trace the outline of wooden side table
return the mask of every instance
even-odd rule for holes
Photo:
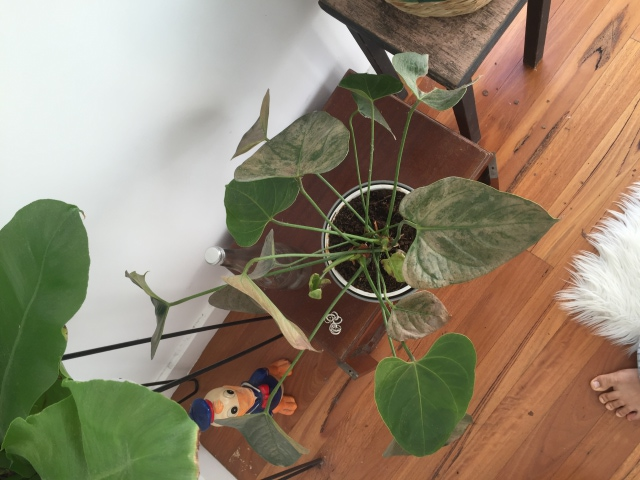
[[[412,187],[424,186],[446,177],[455,176],[477,180],[489,177],[486,170],[495,168],[495,155],[417,111],[415,111],[406,141],[400,181]],[[333,335],[325,323],[311,343],[319,349],[334,356],[341,367],[354,378],[374,368],[375,364],[368,354],[384,333],[378,304],[359,300],[345,294],[332,311],[342,319],[340,335]],[[398,139],[394,139],[388,131],[376,124],[374,180],[393,179],[401,135],[409,106],[395,97],[387,97],[375,102]],[[323,292],[323,300],[309,299],[307,289],[291,290],[266,290],[267,294],[285,315],[309,335],[340,290],[332,283]],[[320,248],[320,236],[317,232],[274,226],[275,239],[305,252],[312,252]],[[300,195],[292,207],[277,216],[278,220],[293,223],[300,222],[320,229],[324,221]],[[345,192],[357,184],[352,150],[339,167],[323,175],[338,191]],[[337,87],[323,109],[346,124],[356,107],[349,91]],[[303,179],[305,188],[324,211],[328,211],[336,200],[335,195],[316,177],[309,175]],[[367,171],[369,151],[370,122],[359,115],[354,120],[354,125],[362,171]],[[319,272],[323,268],[317,267],[314,271]]]
[[[396,74],[386,53],[414,52],[429,55],[429,77],[450,90],[470,82],[472,76],[527,1],[523,0],[494,0],[474,13],[452,17],[419,17],[403,12],[382,0],[319,0],[320,7],[347,26],[377,73]],[[524,50],[524,64],[534,68],[542,58],[550,8],[550,0],[528,0]],[[473,90],[471,86],[461,101],[453,108],[461,134],[475,142],[481,139]]]

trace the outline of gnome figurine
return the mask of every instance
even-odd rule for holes
[[[265,410],[269,396],[279,381],[283,376],[291,364],[290,360],[282,359],[272,363],[268,368],[259,368],[251,376],[248,381],[243,382],[240,387],[226,385],[214,389],[208,392],[205,397],[194,400],[188,414],[197,424],[202,431],[208,429],[210,425],[222,426],[214,422],[221,419],[256,413],[260,413]],[[284,395],[282,385],[276,393],[269,409],[270,414],[276,413],[290,415],[295,412],[297,405],[293,397]]]

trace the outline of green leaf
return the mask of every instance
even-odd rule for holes
[[[291,346],[299,350],[309,350],[316,351],[300,328],[285,317],[276,306],[252,280],[246,275],[237,275],[221,278],[228,284],[246,294],[250,297],[268,313],[274,319],[285,338],[289,342]]]
[[[148,478],[194,479],[198,476],[197,454],[199,429],[180,405],[162,395],[136,384],[125,382],[94,380],[87,382],[65,382],[75,399],[82,430],[82,443],[91,478],[103,478],[108,477],[137,479]],[[84,478],[80,477],[62,477],[67,478]]]
[[[89,259],[87,235],[77,207],[53,200],[38,200],[19,210],[11,221],[0,230],[0,340],[0,440],[4,437],[9,424],[17,417],[26,418],[37,400],[55,381],[59,372],[58,367],[67,342],[62,332],[63,326],[73,317],[84,301],[88,285]]]
[[[11,425],[5,441],[5,446],[9,455],[18,455],[30,461],[43,478],[97,479],[110,478],[132,479],[151,478],[196,479],[198,474],[197,458],[198,428],[179,405],[164,396],[132,383],[97,380],[86,382],[65,381],[65,386],[71,390],[72,395],[26,420],[19,419]]]
[[[309,453],[307,449],[289,437],[279,426],[267,412],[259,414],[253,414],[232,418],[217,420],[216,423],[237,429],[242,434],[254,451],[271,464],[284,467],[292,465],[304,454]]]
[[[306,174],[324,173],[333,169],[343,161],[348,151],[350,135],[343,123],[325,112],[320,111],[305,115],[294,122],[274,138],[270,140],[236,169],[234,177],[236,181],[244,182],[276,177],[300,178]]]
[[[475,374],[476,355],[474,347],[467,337],[457,334],[445,334],[436,341],[428,353],[418,361],[409,363],[395,357],[384,358],[378,365],[375,375],[375,399],[380,415],[399,445],[411,455],[422,456],[433,453],[444,445],[457,425],[464,416],[472,396]]]
[[[404,197],[399,207],[401,215],[417,226],[417,236],[407,254],[403,268],[403,274],[408,284],[417,289],[436,288],[467,281],[487,273],[513,258],[539,240],[557,220],[553,218],[539,205],[518,196],[496,190],[480,182],[453,177],[449,177],[438,181],[428,186],[416,189]]]
[[[29,416],[26,420],[19,418],[12,423],[8,431],[3,445],[10,458],[20,457],[27,460],[43,478],[61,479],[66,478],[89,479],[89,473],[82,444],[82,434],[75,403],[72,397],[67,398],[47,408],[37,415]],[[109,450],[105,444],[105,451]]]
[[[156,318],[156,327],[151,340],[151,359],[153,359],[160,343],[166,321],[170,307],[170,303],[157,296],[150,288],[146,282],[146,272],[143,276],[135,272],[130,273],[125,270],[125,277],[129,278],[132,282],[143,290],[150,298],[152,305],[153,305]]]
[[[403,88],[402,83],[396,78],[392,76],[383,74],[359,74],[355,74],[349,75],[342,79],[339,86],[364,97],[372,101],[400,92]]]
[[[387,330],[389,335],[395,340],[402,341],[409,339],[419,339],[434,332],[449,322],[450,316],[444,305],[433,293],[426,291],[417,291],[403,298],[395,304],[388,322]]]
[[[259,240],[267,224],[274,219],[275,215],[285,210],[294,203],[299,191],[299,186],[297,180],[290,178],[270,178],[252,182],[240,182],[233,180],[226,186],[224,201],[226,212],[226,218],[227,228],[239,246],[246,247],[253,245]]]
[[[340,82],[339,86],[351,91],[359,111],[364,117],[373,119],[385,128],[395,137],[388,124],[374,104],[375,100],[400,92],[403,88],[402,84],[397,78],[387,75],[365,74],[353,74],[346,77]]]
[[[277,264],[276,259],[272,258],[268,258],[257,262],[249,275],[250,279],[258,279],[263,277]],[[265,238],[261,252],[259,257],[265,257],[274,256],[275,254],[274,232],[271,229]]]
[[[32,415],[40,412],[47,407],[56,403],[64,399],[70,395],[70,391],[65,387],[61,385],[63,381],[69,378],[69,376],[61,363],[60,365],[60,372],[58,377],[48,390],[38,399],[32,408],[30,415]]]
[[[226,284],[224,287],[212,294],[209,298],[209,303],[213,306],[224,310],[249,313],[258,314],[265,313],[265,310],[261,307],[250,297],[244,293]]]
[[[407,86],[419,101],[437,110],[446,110],[454,106],[464,95],[469,84],[460,87],[452,90],[445,90],[436,88],[429,92],[423,92],[418,86],[418,79],[428,74],[428,55],[425,55],[409,52],[394,55],[392,62],[393,66],[396,71],[402,78]]]
[[[240,142],[235,153],[232,158],[247,152],[248,151],[258,144],[268,140],[267,136],[270,96],[268,89],[262,101],[259,117],[252,127],[245,133]]]
[[[450,444],[462,436],[468,427],[473,423],[472,416],[468,414],[466,414],[456,426],[445,444],[445,446]],[[405,450],[393,439],[383,454],[385,458],[396,456],[409,456],[410,454]]]
[[[310,298],[318,300],[322,298],[322,289],[331,283],[330,279],[323,278],[322,279],[318,273],[314,273],[310,276],[309,285],[309,296]]]
[[[398,250],[388,258],[381,260],[381,262],[386,273],[395,278],[399,282],[405,283],[404,277],[402,273],[402,268],[404,263],[405,257],[405,253],[399,250]]]

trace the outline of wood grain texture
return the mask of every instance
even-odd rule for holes
[[[599,374],[635,365],[635,359],[570,320],[554,301],[554,294],[566,286],[569,264],[574,253],[591,248],[582,233],[589,233],[608,209],[615,209],[620,193],[638,179],[640,149],[640,4],[626,0],[553,0],[545,54],[536,71],[522,66],[523,15],[519,15],[480,67],[476,96],[484,149],[497,152],[502,187],[540,203],[561,219],[541,241],[506,265],[475,281],[436,291],[454,317],[446,330],[466,333],[475,343],[478,355],[475,392],[469,410],[475,421],[460,439],[430,457],[417,458],[404,457],[385,459],[380,456],[392,438],[378,415],[373,399],[373,374],[351,382],[327,354],[307,354],[286,387],[298,400],[300,409],[294,416],[277,420],[289,434],[311,450],[300,462],[322,457],[324,464],[297,477],[302,480],[427,479],[519,480],[523,479],[640,480],[640,422],[626,422],[605,410],[589,387],[589,380]],[[217,429],[202,436],[205,446],[239,479],[258,479],[282,471],[259,460],[234,431]],[[245,345],[255,343],[275,333],[272,324],[217,333],[198,365]],[[285,342],[280,341],[205,377],[204,386],[229,381],[267,361],[292,354]],[[456,124],[450,112],[426,112],[454,129]],[[436,338],[428,338],[411,343],[417,354],[426,351]],[[378,360],[389,354],[389,345],[384,340],[370,354]]]

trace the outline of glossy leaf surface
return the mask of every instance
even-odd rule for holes
[[[343,123],[325,112],[321,111],[307,114],[295,121],[279,134],[264,145],[235,170],[234,179],[243,182],[277,177],[300,178],[306,174],[323,173],[331,170],[341,163],[346,156],[349,146],[349,133]]]
[[[299,191],[298,181],[291,178],[270,178],[252,182],[240,182],[233,180],[226,186],[224,201],[226,212],[226,221],[228,229],[238,245],[245,247],[254,245],[260,238],[267,224],[279,213],[285,210],[294,203]]]
[[[457,334],[445,334],[437,340],[427,354],[422,358],[414,362],[407,362],[395,357],[384,358],[378,365],[375,375],[375,400],[381,416],[398,444],[411,455],[422,456],[433,453],[443,446],[464,415],[472,396],[475,374],[476,355],[474,347],[467,337]]]
[[[151,359],[155,358],[154,357],[161,339],[168,314],[170,308],[170,304],[156,295],[150,288],[145,280],[146,272],[143,276],[135,272],[125,272],[125,276],[131,280],[136,285],[149,295],[151,302],[154,307],[154,311],[156,319],[156,327],[152,336],[151,343]]]
[[[428,291],[416,291],[399,300],[394,306],[388,322],[388,334],[394,339],[400,341],[411,339],[419,339],[434,332],[449,322],[450,316],[444,305],[434,294]]]
[[[246,275],[237,275],[221,278],[228,284],[246,294],[250,297],[268,313],[275,321],[285,338],[293,348],[300,350],[309,350],[316,351],[306,336],[299,327],[285,317],[276,306],[256,284]]]
[[[539,240],[556,221],[541,207],[535,203],[512,194],[501,192],[479,182],[450,176],[427,186],[416,189],[402,199],[399,209],[402,216],[416,225],[418,235],[407,253],[403,269],[403,274],[408,284],[418,289],[435,288],[467,281],[487,273],[508,261]]]
[[[268,89],[262,101],[259,117],[252,127],[244,134],[232,158],[245,153],[257,145],[267,140],[267,134],[270,97],[269,91]]]
[[[308,453],[307,449],[289,437],[279,426],[270,415],[264,413],[259,414],[253,414],[219,420],[215,421],[224,426],[228,426],[236,429],[240,431],[254,451],[271,464],[279,466],[289,466],[293,464],[304,454]]]
[[[41,200],[30,204],[18,211],[11,221],[0,230],[0,357],[0,441],[14,418],[27,416],[38,399],[54,382],[58,376],[60,360],[67,343],[61,330],[81,306],[85,298],[88,284],[89,258],[87,235],[77,207],[53,200]]]

